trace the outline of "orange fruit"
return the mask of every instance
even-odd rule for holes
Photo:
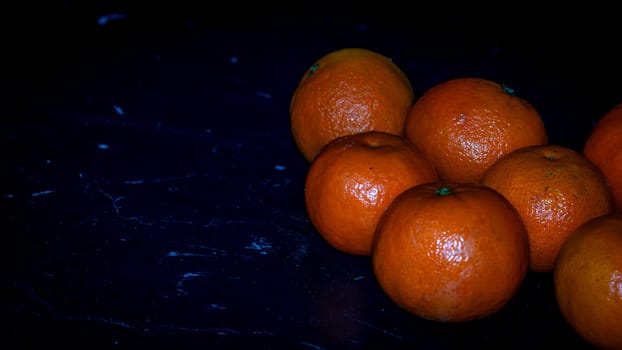
[[[583,149],[583,154],[600,168],[609,184],[614,197],[616,210],[622,213],[622,102],[611,109],[596,123],[588,136]]]
[[[387,132],[398,135],[403,135],[404,123],[408,112],[414,101],[414,93],[408,77],[404,73],[391,59],[377,52],[361,48],[343,48],[329,53],[320,58],[304,73],[295,90],[290,102],[290,125],[295,143],[306,159],[311,161],[325,144],[338,137],[359,132],[375,130]]]
[[[369,131],[340,137],[328,143],[312,162],[307,174],[305,186],[305,201],[309,219],[326,241],[339,251],[359,255],[370,255],[374,231],[379,217],[393,198],[406,189],[420,183],[438,180],[436,171],[425,157],[403,137],[381,131]]]
[[[373,270],[381,287],[391,299],[403,308],[416,315],[426,319],[444,322],[460,322],[483,318],[498,311],[513,297],[528,271],[528,243],[525,228],[516,210],[504,197],[484,185],[473,183],[449,184],[427,183],[412,187],[396,197],[388,207],[378,223],[372,253]]]
[[[557,145],[537,145],[521,148],[508,154],[489,167],[483,176],[482,183],[497,191],[507,198],[517,209],[525,224],[530,242],[530,269],[537,272],[550,272],[553,268],[554,262],[560,247],[569,234],[585,221],[612,211],[613,205],[611,194],[600,171],[580,153],[569,148]]]
[[[478,182],[486,169],[502,156],[513,150],[530,145],[548,144],[548,136],[539,112],[527,101],[519,97],[508,87],[487,79],[474,77],[459,77],[437,84],[426,91],[416,100],[408,114],[405,126],[405,136],[423,151],[437,169],[442,180],[454,182]]]
[[[602,349],[622,349],[622,214],[616,213],[598,217],[588,221],[575,230],[562,245],[553,271],[555,293],[560,312],[567,321],[585,340]]]

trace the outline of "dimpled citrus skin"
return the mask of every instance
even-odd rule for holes
[[[502,156],[515,149],[531,145],[548,143],[548,136],[543,122],[537,110],[527,101],[512,94],[511,89],[491,80],[473,77],[461,77],[442,82],[430,88],[415,102],[408,115],[405,126],[405,136],[423,151],[436,167],[442,180],[457,182],[479,182],[484,171]]]
[[[601,216],[587,222],[570,235],[560,250],[553,274],[556,299],[561,313],[571,326],[583,337],[597,347],[605,349],[622,349],[622,213]]]
[[[377,52],[360,48],[344,48],[329,53],[318,60],[304,74],[295,90],[290,103],[290,118],[292,134],[296,144],[305,158],[311,161],[325,144],[338,137],[359,132],[375,130],[387,132],[402,136],[407,113],[414,102],[414,93],[409,80],[402,70],[387,57]]]
[[[487,187],[479,184],[449,184],[431,183],[413,187],[400,194],[387,209],[378,223],[372,254],[373,269],[379,283],[390,298],[403,308],[420,317],[441,322],[462,322],[486,317],[496,312],[512,298],[526,275],[528,263],[528,244],[525,229],[518,213],[501,195]]]
[[[436,171],[417,149],[403,137],[383,132],[370,131],[340,137],[328,143],[312,163],[307,174],[305,189],[305,202],[309,218],[321,235],[335,248],[346,253],[361,255],[370,255],[373,236],[378,219],[391,200],[404,190],[419,183],[436,181],[438,177]]]
[[[581,154],[569,148],[557,145],[537,145],[515,150],[490,167],[484,175],[482,182],[502,194],[517,208],[526,226],[530,243],[530,269],[537,272],[551,272],[553,265],[561,245],[571,232],[584,222],[597,216],[609,213],[613,210],[613,199],[605,180],[599,170]]]
[[[600,168],[611,188],[615,201],[617,211],[622,213],[622,103],[615,106],[606,113],[595,125],[591,131],[584,145],[583,154]]]

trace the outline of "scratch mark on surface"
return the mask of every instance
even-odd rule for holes
[[[383,334],[385,334],[396,339],[404,340],[405,338],[398,334],[387,329],[381,328],[370,323],[366,321],[361,320],[357,318],[346,316],[346,318],[370,328]]]
[[[183,253],[175,251],[172,251],[168,253],[167,252],[166,257],[183,257],[202,256],[207,256],[208,254],[187,253]]]
[[[365,277],[363,276],[356,276],[358,277],[354,277],[353,280],[357,281],[362,279]]]
[[[324,348],[314,344],[307,342],[300,342],[300,344],[313,349],[320,350],[324,350]]]
[[[132,325],[126,322],[109,318],[97,317],[64,317],[61,319],[65,320],[84,321],[95,321],[117,326],[124,328],[133,329],[137,329],[138,327]]]
[[[167,256],[165,257],[196,257],[219,256],[226,256],[228,255],[227,251],[220,249],[208,247],[202,247],[203,250],[207,250],[209,252],[205,253],[195,253],[187,252],[171,251],[165,255]]]
[[[206,228],[214,227],[212,228],[217,228],[221,225],[223,224],[227,225],[232,224],[246,224],[252,221],[247,220],[236,220],[232,219],[228,220],[224,220],[216,218],[211,218],[209,222],[206,224],[202,226]],[[255,220],[251,222],[259,223],[268,222],[265,220]]]
[[[186,280],[207,275],[207,272],[187,272],[181,276],[182,278],[182,280]]]
[[[145,182],[145,180],[141,179],[139,180],[134,180],[124,181],[124,184],[135,185],[137,184],[141,184]]]
[[[183,289],[183,286],[186,281],[192,280],[201,277],[206,276],[209,274],[206,272],[188,272],[183,274],[182,274],[179,281],[177,281],[176,285],[176,289],[178,293],[186,295],[189,293],[187,291]]]
[[[272,96],[268,93],[261,91],[257,90],[256,93],[257,95],[266,99],[272,99]]]
[[[33,287],[14,283],[7,284],[5,283],[0,283],[0,292],[3,296],[2,300],[5,307],[11,305],[10,307],[16,308],[21,310],[33,307],[37,309],[42,309],[48,311],[54,310],[55,307],[38,294]]]
[[[97,20],[97,24],[101,26],[105,25],[106,24],[111,21],[126,19],[128,15],[123,13],[110,13],[112,14],[108,14],[100,16]]]
[[[129,185],[134,185],[148,183],[155,183],[172,182],[196,177],[207,176],[203,174],[193,173],[189,173],[184,175],[179,176],[159,177],[148,179],[141,179],[129,180],[123,181],[124,184]]]
[[[185,220],[167,219],[162,219],[159,221],[163,223],[174,224],[180,224],[191,225],[194,223],[190,220]]]
[[[112,106],[114,110],[117,115],[121,116],[125,115],[125,113],[123,109],[121,109],[123,108],[117,105],[114,105]]]
[[[209,327],[205,328],[189,327],[171,324],[160,324],[148,322],[141,323],[137,322],[124,321],[111,318],[87,316],[82,317],[74,316],[66,316],[62,317],[53,317],[57,320],[70,321],[85,321],[102,323],[132,330],[136,330],[151,333],[156,333],[160,332],[169,334],[172,331],[182,333],[209,334],[215,334],[223,336],[251,335],[264,336],[274,336],[273,332],[261,330],[251,330],[247,331],[223,327]]]
[[[12,194],[5,194],[3,195],[2,196],[2,197],[7,198],[14,198],[14,195]]]
[[[254,250],[258,251],[260,255],[266,255],[272,248],[272,246],[270,242],[265,239],[267,238],[262,237],[254,236],[252,242],[248,245],[244,247],[245,249]]]
[[[209,311],[210,310],[227,310],[227,308],[228,307],[213,303],[208,306]]]
[[[350,317],[347,316],[347,318],[367,327],[384,334],[392,337],[396,339],[404,340],[406,338],[386,329],[381,328],[374,325],[366,321],[361,320],[356,318]]]
[[[113,196],[100,189],[99,192],[107,198],[112,201],[113,208],[118,217],[119,214],[120,216],[120,210],[121,206],[119,205],[119,201],[125,198],[123,197],[125,196]]]
[[[53,193],[57,192],[54,190],[43,190],[45,191],[36,192],[31,194],[32,197],[36,197]]]
[[[143,220],[141,217],[135,216],[131,216],[133,217],[122,217],[122,219],[129,221],[133,221],[139,224],[144,226],[151,227],[155,226],[154,223]]]

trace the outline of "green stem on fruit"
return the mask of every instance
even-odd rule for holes
[[[443,196],[451,194],[451,189],[447,187],[443,187],[436,190],[436,194],[440,196]]]
[[[509,86],[505,84],[501,84],[504,91],[505,92],[509,95],[511,96],[515,96],[515,90],[510,87]]]
[[[312,76],[317,70],[319,68],[319,64],[318,63],[314,63],[309,69],[307,76],[308,77]]]

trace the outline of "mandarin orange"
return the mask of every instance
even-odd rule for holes
[[[310,162],[325,144],[338,137],[359,132],[375,130],[387,132],[398,135],[403,135],[404,123],[408,112],[414,101],[414,93],[409,79],[399,67],[388,57],[378,52],[361,48],[343,48],[329,53],[320,58],[305,72],[294,91],[290,104],[290,119],[291,129],[295,143],[305,158]]]
[[[346,253],[361,255],[370,255],[373,236],[378,219],[389,203],[402,191],[419,183],[436,181],[438,177],[436,171],[427,159],[411,144],[403,137],[381,131],[369,131],[355,134],[342,136],[329,142],[312,162],[308,171],[305,186],[305,202],[309,218],[319,233],[335,248]]]
[[[524,147],[511,152],[489,167],[483,176],[482,183],[499,192],[510,201],[520,214],[527,230],[530,244],[530,270],[538,272],[551,272],[560,247],[571,232],[587,220],[610,212],[614,209],[611,193],[602,174],[595,165],[578,152],[566,147],[550,144]]]
[[[506,86],[487,79],[475,77],[459,77],[437,84],[426,91],[414,104],[409,112],[405,126],[405,136],[423,151],[437,169],[442,180],[456,182],[478,182],[486,169],[502,156],[521,147],[548,143],[548,135],[539,113],[532,104],[514,94],[513,90]]]
[[[483,318],[500,310],[515,294],[528,271],[528,243],[525,228],[517,211],[502,195],[483,185],[472,183],[452,184],[428,183],[415,186],[403,192],[393,200],[382,216],[377,226],[372,252],[373,270],[381,287],[394,302],[411,313],[426,319],[443,322],[461,322]]]
[[[598,120],[591,131],[584,145],[583,154],[600,168],[611,188],[614,198],[617,212],[622,212],[622,103],[619,103],[608,111],[602,118]]]
[[[615,213],[597,217],[586,222],[580,226],[569,236],[560,249],[553,273],[555,293],[560,312],[570,325],[586,340],[599,348],[606,349],[622,349],[622,214]]]

